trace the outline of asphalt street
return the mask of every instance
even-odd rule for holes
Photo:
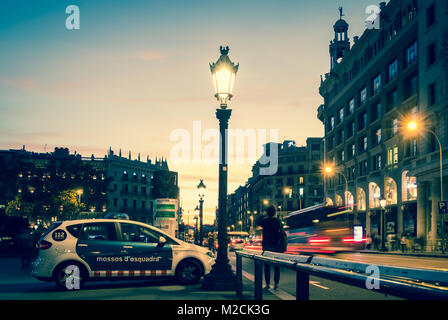
[[[161,279],[133,281],[122,281],[112,282],[108,281],[87,283],[83,290],[65,292],[57,289],[53,283],[42,282],[31,276],[29,270],[21,270],[19,259],[3,258],[0,262],[0,300],[30,299],[34,300],[47,299],[94,299],[171,300],[229,300],[236,299],[235,292],[215,292],[203,291],[199,285],[183,286],[170,279]],[[372,290],[364,289],[317,277],[310,276],[310,300],[395,300],[401,299]],[[330,257],[341,259],[375,264],[379,264],[448,270],[448,258],[434,258],[390,255],[386,254],[342,253]],[[293,270],[281,268],[280,290],[263,291],[263,298],[267,300],[295,300],[295,288],[296,274]],[[243,258],[244,299],[253,299],[254,262]],[[231,264],[235,267],[235,254],[230,251],[229,256]]]

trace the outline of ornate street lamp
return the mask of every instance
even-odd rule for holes
[[[440,175],[440,200],[442,201],[444,200],[443,187],[443,155],[442,157],[443,151],[442,144],[439,137],[434,131],[429,129],[425,127],[424,122],[422,126],[422,124],[415,120],[410,120],[406,125],[407,132],[413,135],[419,135],[423,131],[429,132],[434,136],[438,143],[439,147],[439,159],[440,163],[439,167]],[[442,253],[445,253],[445,228],[444,215],[441,216],[442,228]]]
[[[221,55],[216,63],[210,64],[210,69],[212,74],[215,91],[215,97],[220,101],[220,105],[216,112],[216,116],[219,121],[220,135],[219,187],[218,210],[218,215],[217,219],[218,225],[218,249],[216,261],[210,273],[204,276],[202,288],[209,290],[234,290],[236,283],[236,278],[229,263],[228,255],[227,232],[227,136],[228,122],[231,115],[231,110],[227,108],[227,102],[231,100],[236,74],[238,70],[239,64],[235,65],[228,57],[229,47],[220,46],[220,51]]]
[[[199,202],[199,212],[200,226],[199,237],[200,245],[204,244],[203,243],[203,204],[204,200],[203,199],[205,195],[205,193],[206,185],[204,184],[202,179],[201,178],[200,182],[197,187],[198,188]]]

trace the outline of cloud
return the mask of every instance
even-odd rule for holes
[[[36,87],[36,85],[34,81],[26,79],[16,78],[4,78],[3,77],[2,82],[9,86],[25,90],[29,90],[37,88]]]
[[[146,61],[148,61],[161,60],[165,58],[165,55],[161,52],[157,51],[153,51],[139,50],[140,51],[136,51],[133,56],[139,60]]]

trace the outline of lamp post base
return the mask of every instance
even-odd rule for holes
[[[215,268],[216,265],[214,265],[210,273],[204,276],[201,287],[203,290],[214,291],[234,291],[236,288],[237,280],[235,275],[232,271],[229,265],[219,266]]]

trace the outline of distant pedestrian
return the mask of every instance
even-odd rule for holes
[[[31,264],[31,262],[35,252],[33,251],[35,250],[34,245],[33,239],[28,227],[24,227],[19,233],[17,239],[18,244],[17,248],[19,252],[19,254],[21,258],[22,270],[25,270],[29,268]]]
[[[405,234],[403,234],[400,241],[401,249],[402,253],[405,253],[407,250],[407,239]]]
[[[260,226],[263,230],[262,241],[262,250],[265,251],[281,252],[285,251],[281,248],[281,244],[283,228],[281,223],[278,218],[275,217],[276,213],[276,210],[274,206],[269,206],[266,211],[267,215],[260,216],[256,221],[256,225]],[[266,285],[265,289],[270,289],[270,265],[266,263],[264,268],[265,272],[265,279]],[[280,269],[278,266],[274,266],[274,289],[278,289],[278,285],[280,278]]]
[[[366,247],[369,251],[371,248],[372,244],[372,240],[371,236],[368,236],[366,240]]]
[[[210,251],[215,252],[215,241],[213,233],[209,233],[208,240],[208,247]]]

